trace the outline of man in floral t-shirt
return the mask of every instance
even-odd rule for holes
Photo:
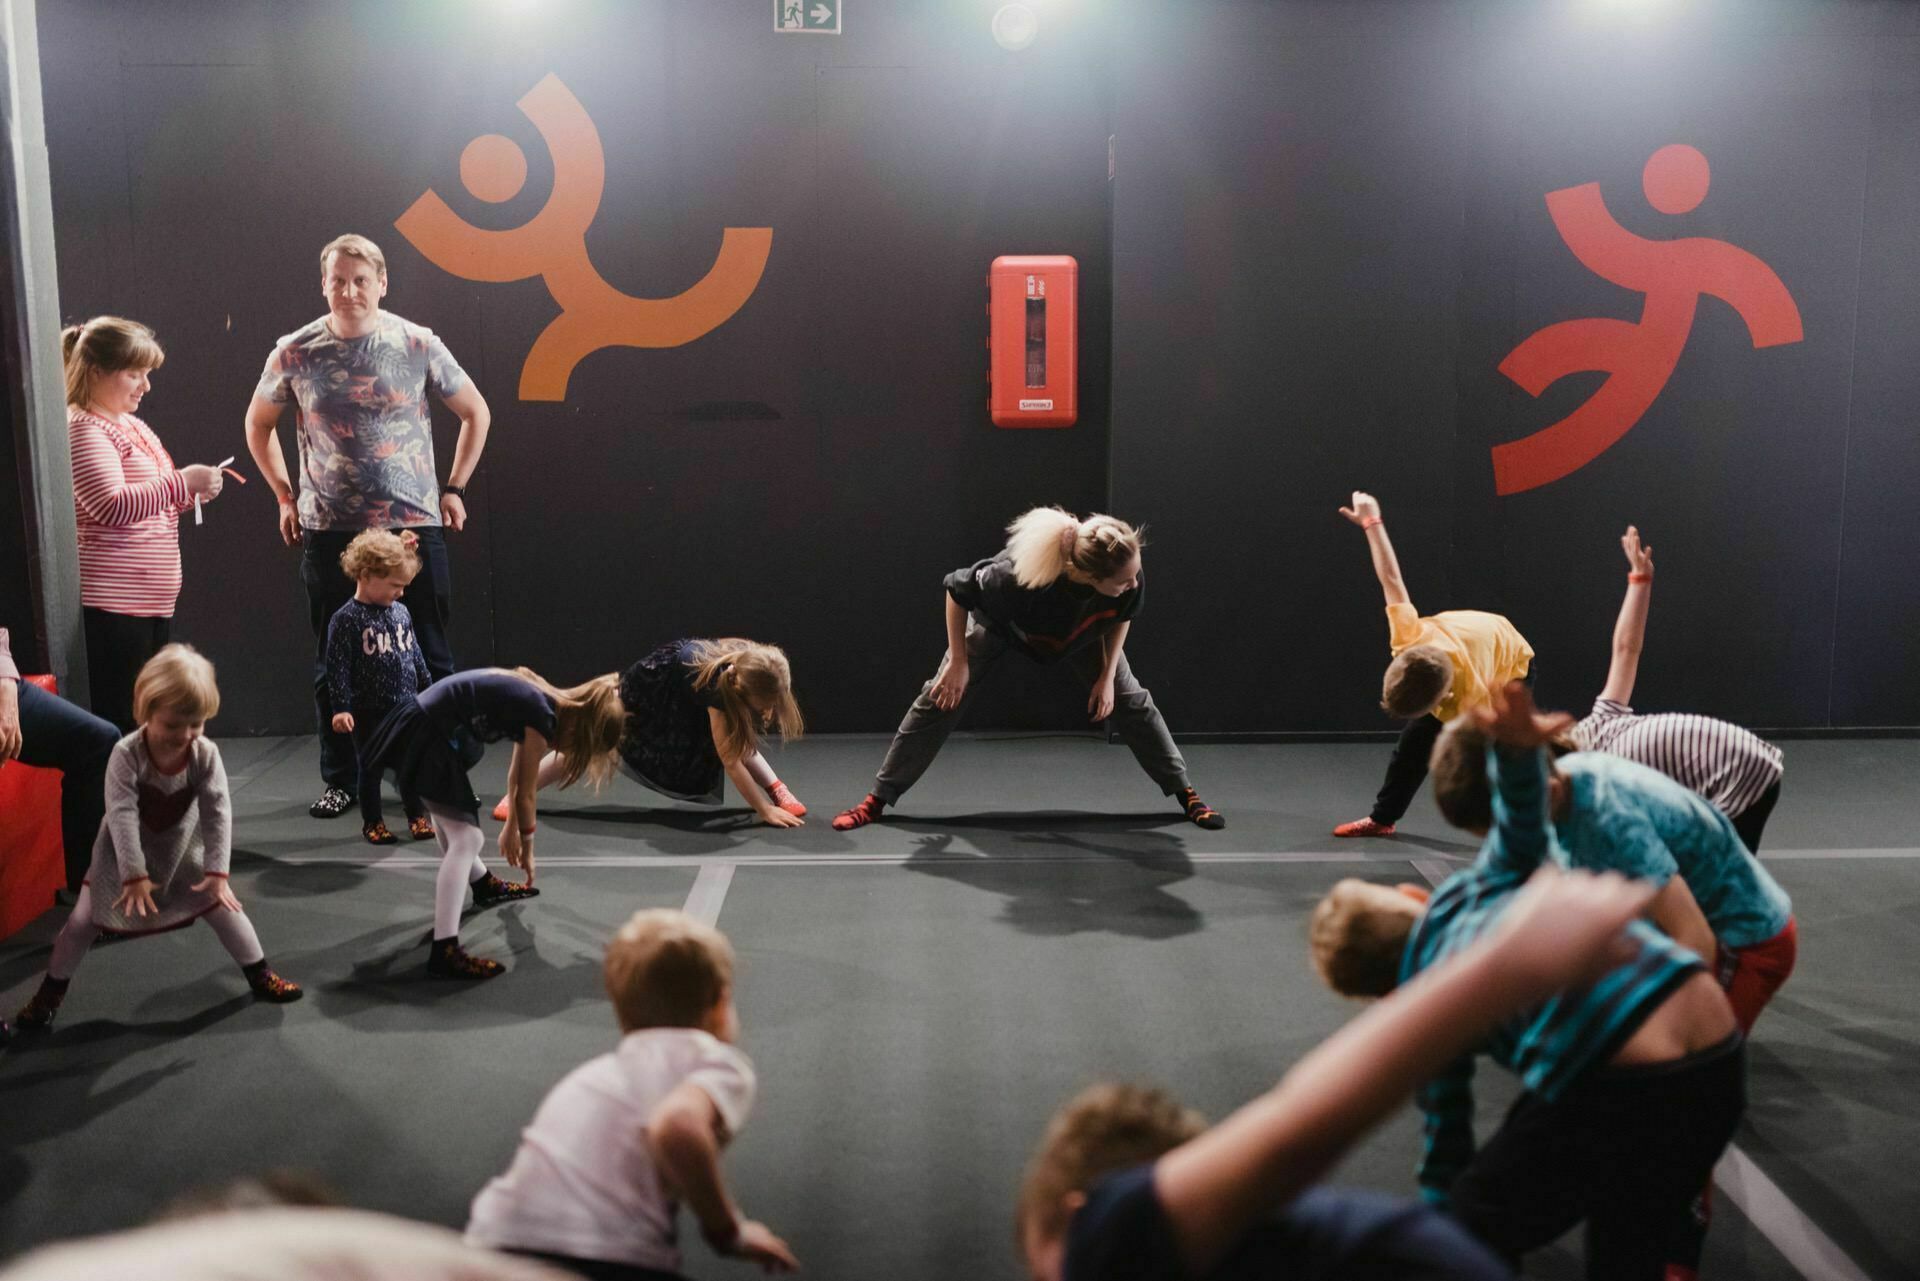
[[[330,617],[354,594],[355,585],[339,567],[339,555],[354,536],[370,528],[413,529],[422,567],[408,598],[417,638],[435,680],[454,671],[445,628],[450,610],[450,583],[442,526],[461,531],[466,522],[465,485],[478,464],[490,425],[490,409],[435,333],[379,308],[388,286],[384,257],[371,240],[345,234],[322,249],[322,283],[329,314],[278,340],[252,398],[247,417],[247,447],[279,500],[279,527],[286,544],[303,546],[302,571],[315,641],[314,686],[325,790],[309,811],[317,817],[334,817],[354,806],[357,772],[352,738],[332,731],[324,651]],[[430,390],[460,418],[461,427],[447,484],[437,482],[427,394]],[[276,430],[283,406],[296,402],[301,485],[296,496]]]

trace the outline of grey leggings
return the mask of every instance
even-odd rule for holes
[[[872,792],[880,800],[893,805],[925,772],[972,700],[1010,648],[1008,642],[991,632],[977,615],[969,615],[966,636],[969,676],[967,687],[956,707],[942,711],[931,699],[932,690],[946,670],[951,656],[945,654],[934,676],[922,688],[896,732]],[[1189,786],[1186,765],[1148,691],[1136,681],[1123,652],[1115,672],[1113,708],[1109,723],[1143,768],[1168,796]],[[1102,659],[1099,647],[1091,646],[1063,660],[1089,689],[1100,674]]]

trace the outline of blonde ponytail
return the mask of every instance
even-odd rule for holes
[[[1073,568],[1092,581],[1108,579],[1125,567],[1144,547],[1143,535],[1125,522],[1104,514],[1092,514],[1083,521],[1058,506],[1032,508],[1008,525],[1006,550],[1020,586],[1031,589],[1049,586]]]

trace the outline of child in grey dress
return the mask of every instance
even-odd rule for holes
[[[219,697],[212,665],[188,645],[167,645],[143,667],[135,684],[134,711],[139,727],[115,746],[106,772],[106,816],[94,846],[92,864],[69,919],[56,937],[47,973],[16,1021],[21,1030],[43,1030],[51,1026],[77,966],[101,932],[143,936],[178,928],[204,918],[237,963],[257,998],[278,1003],[300,999],[302,988],[276,974],[266,961],[255,930],[228,886],[231,818],[227,780],[217,747],[203,736],[204,722],[218,710]]]

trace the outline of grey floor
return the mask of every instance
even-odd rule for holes
[[[1022,1160],[1055,1105],[1098,1076],[1157,1080],[1216,1117],[1258,1092],[1353,1011],[1321,988],[1304,963],[1304,920],[1322,890],[1341,874],[1403,880],[1468,853],[1424,799],[1394,841],[1335,842],[1330,823],[1363,813],[1385,760],[1385,744],[1191,747],[1193,776],[1232,825],[1207,833],[1179,821],[1120,749],[1082,738],[956,739],[895,819],[846,835],[824,821],[864,791],[881,739],[809,739],[775,761],[815,814],[795,832],[752,827],[745,811],[665,806],[623,780],[602,797],[568,793],[542,798],[542,898],[471,918],[465,941],[511,966],[503,979],[468,987],[421,980],[432,893],[432,844],[378,851],[359,842],[352,817],[324,823],[305,816],[318,782],[311,739],[223,742],[237,794],[235,884],[278,967],[308,985],[309,999],[284,1009],[255,1005],[207,930],[98,947],[79,973],[56,1031],[0,1054],[0,1258],[49,1239],[134,1224],[182,1191],[273,1165],[313,1170],[355,1204],[458,1225],[475,1190],[509,1158],[519,1127],[558,1076],[616,1040],[598,980],[598,951],[613,926],[638,907],[720,900],[719,923],[739,948],[743,1042],[762,1072],[760,1106],[726,1161],[741,1204],[787,1237],[815,1277],[1015,1278],[1009,1214]],[[1920,741],[1790,742],[1786,793],[1768,831],[1769,867],[1795,897],[1803,944],[1798,972],[1761,1021],[1753,1048],[1750,1109],[1713,1229],[1705,1276],[1733,1279],[1920,1276],[1920,814],[1912,803]],[[1417,1128],[1410,1107],[1349,1158],[1341,1181],[1409,1192]],[[0,1008],[14,1009],[35,982],[58,918],[51,913],[0,946]],[[1579,1276],[1577,1239],[1534,1258],[1530,1277]],[[1514,1091],[1492,1067],[1480,1073],[1482,1125],[1491,1125]],[[694,1275],[747,1275],[692,1248]],[[476,775],[497,784],[505,762],[496,755]]]

